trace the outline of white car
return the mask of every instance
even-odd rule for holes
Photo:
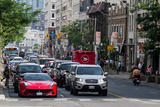
[[[25,60],[21,57],[14,57],[12,61],[22,61]]]
[[[71,89],[71,94],[76,95],[77,95],[79,91],[86,92],[90,91],[93,92],[99,92],[100,95],[105,95],[105,96],[107,95],[108,87],[108,81],[107,77],[106,77],[108,73],[107,72],[103,72],[102,68],[98,65],[87,65],[79,64],[81,65],[76,65],[75,71],[71,72],[71,87],[70,85]]]

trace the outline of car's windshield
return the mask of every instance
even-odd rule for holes
[[[62,64],[61,67],[62,70],[68,70],[68,67],[72,64]]]
[[[73,72],[75,70],[76,66],[72,66],[70,70],[70,72]]]
[[[62,64],[61,67],[62,70],[68,70],[70,66],[70,65],[77,64],[79,63],[70,63],[68,64]]]
[[[11,65],[14,66],[18,65],[20,62],[12,62]]]
[[[17,55],[10,55],[9,58],[12,59],[15,57],[17,57]]]
[[[36,74],[30,74],[32,75],[28,75],[24,76],[24,80],[27,81],[51,81],[52,80],[48,75]]]
[[[103,72],[101,68],[99,67],[78,67],[77,72],[78,75],[103,75]]]
[[[40,59],[39,62],[40,65],[44,65],[49,61],[55,61],[51,59]]]
[[[19,72],[22,73],[32,72],[32,73],[36,72],[41,73],[42,72],[40,66],[30,65],[24,65],[19,67]]]

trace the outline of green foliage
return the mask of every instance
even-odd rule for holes
[[[146,11],[145,15],[141,17],[138,17],[137,20],[137,24],[140,25],[141,25],[141,29],[138,29],[138,32],[140,32],[140,35],[146,38],[147,38],[147,40],[145,44],[145,51],[148,52],[160,52],[160,3],[159,5],[158,0],[150,0],[147,2],[142,2],[139,4],[134,5],[134,8],[129,11],[134,12],[135,12],[139,10],[143,10]]]
[[[16,1],[14,0],[0,0],[0,24],[2,25],[2,29],[1,27],[0,31],[1,47],[4,48],[4,46],[11,42],[18,42],[24,39],[24,35],[25,31],[24,28],[28,26],[31,22],[35,22],[36,21],[35,17],[40,11],[31,12],[32,8],[23,3],[21,4],[16,3]]]
[[[75,49],[80,49],[81,46],[83,50],[93,50],[93,46],[92,45],[94,37],[93,34],[94,36],[93,32],[93,28],[91,24],[90,25],[89,21],[79,22],[80,21],[75,21],[69,24],[70,25],[65,26],[62,28],[62,32],[66,33],[68,35],[68,39],[70,43],[74,46]]]
[[[108,59],[108,55],[107,46],[109,45],[109,41],[107,40],[102,40],[100,45],[99,46],[98,50],[100,57],[100,58],[107,59]]]
[[[40,49],[40,45],[39,44],[35,44],[34,47],[34,49]]]

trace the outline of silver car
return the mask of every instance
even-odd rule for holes
[[[78,94],[79,91],[86,92],[90,92],[88,91],[95,92],[99,92],[99,95],[105,95],[105,96],[107,95],[108,87],[108,81],[106,75],[107,77],[107,72],[103,72],[102,68],[98,65],[77,65],[75,71],[76,72],[71,72],[71,91],[70,89],[71,94],[75,95],[79,95]]]

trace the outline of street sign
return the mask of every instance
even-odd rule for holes
[[[49,35],[47,33],[46,35],[46,39],[49,39]]]
[[[111,51],[116,47],[109,45],[111,46],[107,46],[107,50],[110,51]]]

